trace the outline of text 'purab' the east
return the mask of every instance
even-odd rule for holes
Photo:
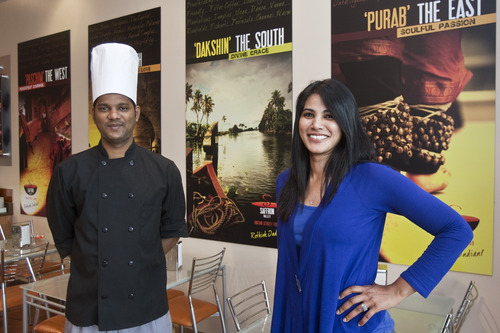
[[[482,5],[481,0],[436,0],[418,3],[415,7],[418,11],[419,24],[424,24],[437,22],[441,21],[440,16],[443,15],[449,20],[453,20],[482,15]],[[410,10],[410,5],[382,9],[375,11],[368,11],[363,14],[366,19],[367,31],[380,30],[405,27],[407,23],[407,14]],[[441,12],[441,7],[448,9],[445,11]]]

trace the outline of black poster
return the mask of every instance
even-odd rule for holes
[[[114,42],[128,44],[138,52],[140,61],[139,68],[137,103],[141,109],[140,118],[134,130],[134,140],[140,146],[157,153],[161,153],[161,63],[161,7],[121,17],[89,26],[89,67],[90,65],[90,53],[93,47],[100,44]],[[89,71],[89,145],[93,146],[97,145],[100,139],[100,135],[92,118],[92,92]]]

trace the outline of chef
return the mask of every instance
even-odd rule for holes
[[[65,332],[91,332],[106,331],[135,332],[172,332],[166,293],[166,270],[165,253],[175,245],[180,237],[187,237],[185,217],[185,199],[179,170],[171,160],[135,145],[133,131],[140,116],[140,108],[137,104],[138,54],[131,46],[115,43],[108,43],[95,46],[91,53],[91,72],[93,103],[92,116],[101,136],[100,144],[85,151],[75,154],[55,167],[47,194],[47,217],[54,241],[61,258],[71,255],[71,273],[67,293]]]

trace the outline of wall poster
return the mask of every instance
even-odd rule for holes
[[[154,152],[161,153],[161,124],[160,120],[161,112],[161,41],[160,37],[161,29],[161,7],[121,17],[89,26],[89,69],[90,67],[90,54],[93,47],[102,43],[114,42],[127,44],[134,48],[139,54],[139,69],[137,103],[141,109],[140,117],[133,134],[136,144]],[[93,102],[89,70],[89,146],[96,146],[100,140],[100,134],[93,120],[92,113]]]
[[[19,119],[20,190],[21,213],[26,215],[45,216],[45,198],[52,171],[56,164],[68,158],[71,154],[72,141],[71,132],[71,100],[70,69],[70,30],[18,44],[18,87],[19,109],[17,115]]]
[[[243,2],[229,2],[221,0],[208,1],[186,1],[186,144],[188,229],[191,237],[268,247],[276,247],[276,207],[275,180],[279,173],[286,169],[290,157],[292,122],[292,25],[291,0],[268,2],[251,0]]]
[[[11,166],[11,102],[10,85],[11,81],[10,66],[10,56],[0,56],[0,165],[7,165],[6,163],[2,163],[6,159],[8,159],[7,163]]]
[[[368,0],[360,2],[332,0],[332,75],[346,83],[356,96],[365,127],[375,146],[379,161],[399,170],[423,188],[454,208],[466,219],[474,233],[474,239],[461,255],[452,270],[492,275],[494,192],[495,112],[495,33],[496,25],[495,2],[482,0],[470,1],[461,0],[424,2],[415,0],[398,1],[386,0]],[[380,255],[382,261],[409,265],[417,259],[433,237],[400,216],[390,215],[387,219]]]

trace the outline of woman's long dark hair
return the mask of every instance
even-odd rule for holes
[[[299,133],[299,122],[306,101],[312,94],[318,94],[340,128],[342,132],[342,138],[330,155],[325,166],[322,188],[326,195],[321,204],[326,204],[330,202],[337,191],[340,184],[353,165],[359,162],[372,160],[374,156],[373,146],[363,128],[360,119],[356,102],[350,90],[342,83],[334,79],[325,80],[312,82],[298,96],[296,105],[290,174],[279,194],[278,203],[278,216],[281,221],[287,221],[299,202],[303,202],[309,179],[310,165],[309,152],[301,140]]]

